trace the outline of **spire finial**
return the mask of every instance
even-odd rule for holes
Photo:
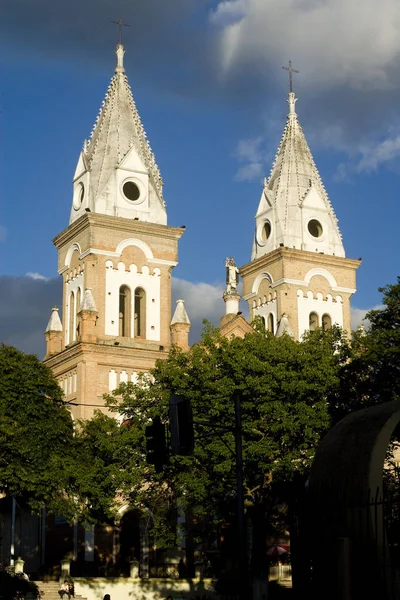
[[[293,93],[292,84],[292,73],[299,73],[299,71],[293,68],[292,67],[292,63],[290,59],[288,67],[283,66],[282,69],[287,70],[289,73],[289,92],[292,93]]]
[[[111,22],[118,25],[119,27],[119,45],[122,45],[122,27],[131,27],[131,25],[124,23],[122,19],[122,16],[120,16],[119,21],[114,21],[112,20]]]

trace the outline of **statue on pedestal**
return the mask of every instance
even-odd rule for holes
[[[226,276],[227,292],[232,292],[232,290],[236,290],[239,280],[239,270],[236,265],[233,257],[228,257],[225,262],[226,268]]]

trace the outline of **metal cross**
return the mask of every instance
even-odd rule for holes
[[[299,73],[299,71],[292,68],[292,63],[290,59],[289,62],[289,66],[287,67],[283,66],[282,69],[289,71],[289,84],[290,92],[292,92],[292,73]]]
[[[122,42],[122,27],[131,27],[131,25],[127,24],[122,21],[122,17],[121,15],[119,21],[110,21],[113,23],[119,25],[119,43],[121,46]]]

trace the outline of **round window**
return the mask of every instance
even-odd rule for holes
[[[126,198],[130,201],[135,201],[139,200],[140,196],[140,190],[137,184],[132,181],[128,181],[124,183],[123,188],[123,192]]]
[[[309,221],[308,226],[308,230],[312,237],[318,238],[322,236],[323,230],[321,223],[317,220],[313,219]]]
[[[271,225],[269,221],[266,221],[264,225],[261,232],[261,238],[264,242],[268,240],[270,236],[271,232]]]
[[[85,191],[83,183],[79,183],[75,190],[73,204],[74,209],[77,210],[81,207],[84,198],[85,192]]]

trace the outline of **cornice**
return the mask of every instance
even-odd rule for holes
[[[43,361],[49,368],[53,369],[72,360],[85,360],[85,356],[89,355],[101,357],[109,356],[111,358],[117,358],[126,355],[126,351],[134,353],[134,359],[140,361],[150,359],[154,360],[166,357],[171,347],[152,343],[147,344],[143,343],[136,343],[132,342],[129,346],[119,344],[115,345],[113,340],[99,340],[101,341],[91,343],[85,342],[78,342],[56,354],[50,356]],[[103,364],[109,364],[107,360]]]
[[[276,261],[285,260],[313,263],[320,265],[322,263],[326,266],[339,266],[351,269],[357,269],[363,260],[359,259],[354,259],[325,254],[316,253],[307,251],[288,248],[284,247],[280,247],[240,267],[239,274],[243,277],[260,270],[264,266],[269,265]]]
[[[70,242],[80,233],[90,226],[126,232],[129,236],[136,233],[148,235],[153,235],[167,239],[179,240],[184,233],[185,229],[181,227],[174,227],[125,218],[99,214],[95,213],[85,213],[56,236],[52,241],[55,246],[59,248]]]

